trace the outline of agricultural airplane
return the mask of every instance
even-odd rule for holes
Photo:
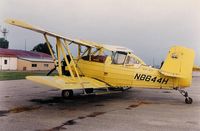
[[[190,104],[194,101],[189,97],[187,92],[182,89],[190,86],[192,81],[192,72],[194,61],[194,57],[195,55],[193,50],[185,47],[179,46],[173,46],[170,50],[165,60],[159,69],[153,68],[144,63],[140,58],[133,54],[133,51],[125,47],[102,44],[97,43],[88,41],[70,39],[54,33],[45,30],[18,20],[11,19],[7,19],[6,22],[10,24],[34,31],[43,34],[51,54],[53,60],[56,67],[50,71],[48,75],[52,73],[55,68],[58,72],[58,76],[27,76],[26,79],[42,84],[50,86],[62,90],[62,97],[67,98],[71,97],[78,93],[79,95],[104,94],[114,93],[124,91],[132,87],[143,88],[165,89],[174,90],[178,90],[185,98],[185,103]],[[47,36],[56,38],[56,56],[53,52]],[[72,56],[69,46],[73,44],[77,45],[77,56]]]

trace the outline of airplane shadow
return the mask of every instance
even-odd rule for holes
[[[144,90],[132,89],[121,93],[113,94],[100,95],[96,96],[95,95],[83,96],[76,96],[70,99],[65,99],[60,96],[60,93],[57,97],[57,94],[54,96],[44,98],[40,99],[33,99],[29,100],[29,101],[38,105],[55,107],[58,108],[63,109],[67,109],[79,107],[84,106],[84,108],[90,108],[91,104],[93,106],[103,106],[110,103],[120,103],[127,102],[142,103],[140,102],[151,104],[161,104],[180,105],[185,104],[183,97],[182,99],[178,97],[170,97],[170,95],[168,96],[166,96],[172,92],[165,91],[158,93],[155,91],[150,91],[150,95],[148,90]],[[164,96],[162,95],[165,94]]]

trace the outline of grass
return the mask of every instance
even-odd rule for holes
[[[17,71],[0,71],[0,80],[14,80],[25,79],[26,76],[37,76],[35,75],[42,76],[47,76],[45,75],[49,72],[44,71],[46,72],[42,71],[30,71],[32,72],[24,71],[21,72]],[[55,74],[54,72],[53,74]]]

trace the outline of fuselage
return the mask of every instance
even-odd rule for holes
[[[190,85],[190,81],[186,79],[166,76],[159,72],[159,69],[153,68],[149,66],[141,64],[142,63],[127,65],[129,64],[113,64],[110,58],[108,57],[107,57],[104,62],[100,62],[89,60],[85,60],[81,59],[77,62],[77,66],[81,74],[85,76],[94,78],[104,82],[112,86],[117,87],[123,86],[131,87],[158,88],[169,89],[173,89],[177,87],[187,87]]]

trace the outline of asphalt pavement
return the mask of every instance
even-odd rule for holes
[[[142,89],[134,88],[122,93],[97,96],[88,96],[76,97],[72,99],[65,100],[60,97],[61,93],[59,90],[41,85],[39,85],[27,80],[0,81],[0,131],[65,131],[100,131],[104,130],[115,131],[157,131],[200,131],[200,77],[194,77],[192,87],[185,89],[193,99],[193,104],[185,104],[183,96],[178,91],[170,90]]]

